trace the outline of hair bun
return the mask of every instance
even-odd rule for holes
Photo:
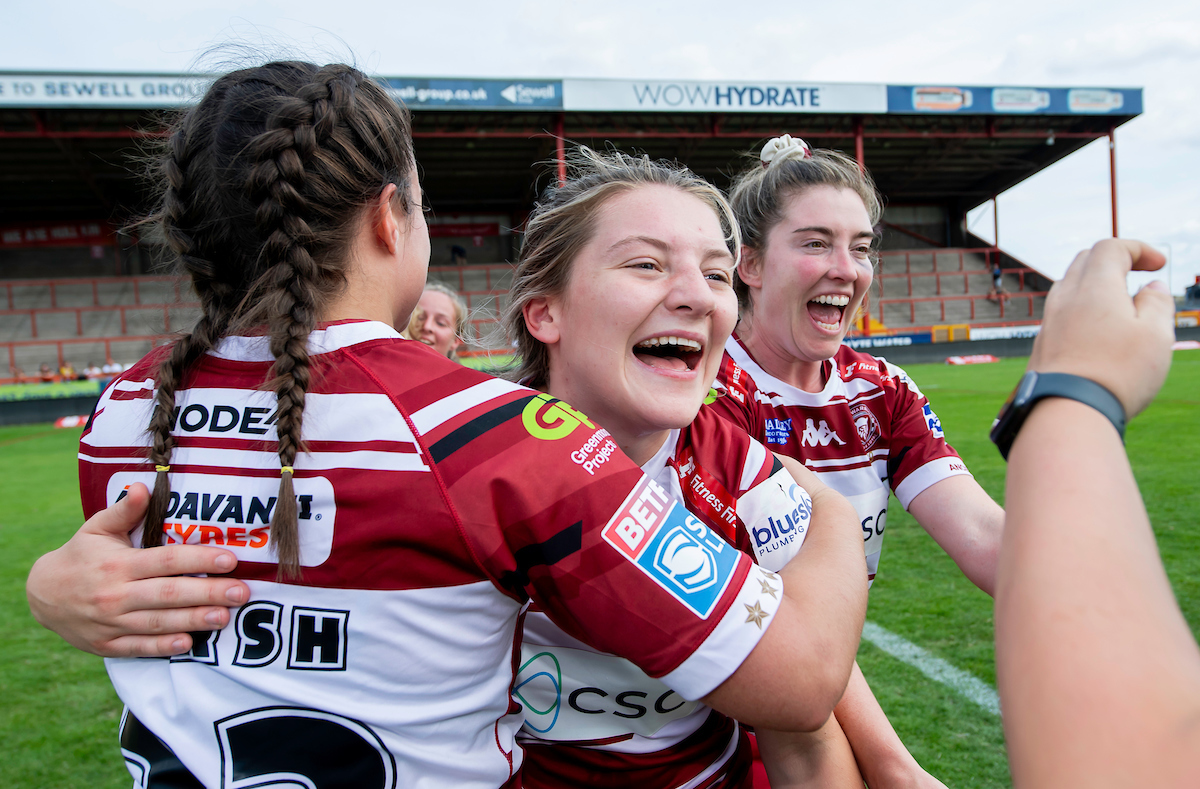
[[[760,159],[764,168],[768,167],[773,161],[783,161],[790,158],[811,158],[812,154],[809,145],[801,139],[792,137],[787,133],[770,140],[764,145],[760,154]]]

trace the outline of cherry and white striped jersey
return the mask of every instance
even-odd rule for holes
[[[689,701],[629,661],[591,647],[563,632],[544,614],[534,609],[526,616],[521,664],[513,696],[527,711],[520,739],[527,746],[523,780],[526,789],[570,789],[574,787],[637,787],[647,789],[687,789],[747,787],[750,753],[748,740],[735,721],[695,701]],[[769,569],[778,570],[801,548],[811,516],[811,499],[764,446],[712,412],[703,411],[689,427],[672,431],[660,450],[641,469],[713,529]],[[748,620],[762,615],[750,606],[744,606]],[[762,588],[768,594],[777,593],[771,585]]]
[[[251,597],[222,632],[199,634],[191,653],[169,659],[107,660],[110,677],[127,707],[121,744],[137,787],[231,787],[283,782],[324,787],[518,787],[522,753],[514,740],[523,715],[510,696],[518,666],[520,621],[531,599],[571,636],[598,649],[623,655],[685,699],[701,698],[729,676],[756,645],[779,602],[763,590],[781,582],[695,519],[618,451],[588,469],[574,459],[601,432],[586,416],[547,396],[459,366],[378,322],[333,323],[309,336],[313,375],[302,427],[307,446],[294,462],[303,577],[295,582],[278,582],[268,529],[279,486],[273,395],[260,389],[272,362],[265,337],[230,337],[188,372],[177,396],[165,542],[222,544],[240,557],[236,575],[250,583]],[[115,502],[133,482],[153,483],[154,469],[145,459],[158,350],[114,381],[102,396],[80,446],[81,491],[87,515]],[[747,606],[766,612],[762,622],[746,622]]]
[[[805,392],[765,372],[734,335],[728,342],[716,385],[721,396],[705,408],[712,409],[778,453],[801,461],[825,483],[845,496],[855,506],[863,534],[869,579],[873,580],[878,570],[890,490],[905,508],[920,492],[947,477],[970,473],[962,460],[945,439],[939,419],[915,383],[901,368],[843,345],[826,365],[827,383],[821,392]]]

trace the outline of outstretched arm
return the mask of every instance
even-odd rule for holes
[[[1068,399],[1048,398],[1035,405],[1011,447],[1007,485],[1008,512],[996,593],[997,674],[1014,783],[1021,786],[1198,786],[1200,775],[1200,652],[1177,606],[1157,552],[1154,537],[1120,439],[1109,420],[1089,406]],[[1162,384],[1170,362],[1172,303],[1163,288],[1151,284],[1130,300],[1124,280],[1129,268],[1158,269],[1163,256],[1136,242],[1109,240],[1080,255],[1048,298],[1043,326],[1030,361],[1030,370],[1073,374],[1091,379],[1113,392],[1130,418],[1146,407]]]
[[[108,657],[155,657],[182,653],[191,648],[190,632],[220,629],[229,621],[229,607],[246,601],[249,587],[236,579],[187,577],[199,573],[228,573],[236,564],[236,558],[228,550],[199,546],[167,546],[142,550],[132,547],[128,535],[144,518],[149,496],[144,485],[134,484],[125,498],[90,518],[64,546],[41,557],[31,569],[26,588],[30,608],[37,621],[81,650]]]
[[[996,572],[1004,523],[1005,512],[970,475],[956,475],[938,481],[916,496],[909,504],[908,511],[955,562],[967,577],[984,592],[994,596]]]

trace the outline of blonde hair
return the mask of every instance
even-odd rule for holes
[[[466,334],[469,312],[466,302],[458,292],[449,286],[439,281],[431,280],[425,283],[423,290],[436,292],[445,295],[451,300],[454,310],[454,327],[456,339],[461,343],[465,343],[469,340]],[[411,339],[418,339],[424,318],[423,311],[418,307],[414,309],[404,334]],[[447,357],[453,360],[457,359],[457,346],[452,346]]]
[[[813,187],[826,186],[851,190],[861,198],[872,226],[879,224],[883,211],[882,199],[870,175],[858,166],[855,160],[839,152],[826,149],[809,150],[806,146],[794,145],[781,150],[765,165],[755,153],[753,163],[734,179],[730,194],[730,202],[736,215],[744,245],[759,252],[765,247],[768,233],[782,219],[787,200]],[[751,311],[749,288],[735,275],[735,289],[743,312]]]
[[[560,295],[566,288],[573,260],[593,236],[598,210],[612,197],[642,186],[657,185],[674,187],[707,203],[718,217],[727,247],[736,262],[742,241],[732,207],[717,188],[681,164],[613,151],[602,153],[580,145],[567,158],[568,177],[563,184],[547,189],[529,217],[508,301],[501,320],[509,338],[515,341],[520,361],[506,373],[510,378],[535,388],[545,387],[548,381],[549,355],[545,346],[530,334],[524,319],[523,308],[534,299]]]

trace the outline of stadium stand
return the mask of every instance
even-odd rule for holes
[[[523,81],[500,79],[379,77],[387,88],[411,107],[423,185],[431,206],[432,277],[462,292],[470,308],[469,354],[506,350],[495,321],[505,302],[521,226],[540,190],[560,176],[564,149],[570,143],[617,148],[682,161],[723,188],[761,142],[784,131],[819,146],[844,150],[870,169],[886,201],[880,267],[859,335],[907,337],[911,343],[950,340],[1039,323],[1049,280],[966,228],[966,212],[1094,140],[1107,137],[1143,110],[1140,89],[881,85],[818,83],[671,82],[575,79]],[[161,136],[161,114],[199,95],[204,76],[0,72],[14,86],[0,101],[0,281],[0,384],[12,379],[16,368],[133,361],[195,316],[195,303],[173,278],[158,276],[159,249],[124,226],[145,210],[147,197],[135,172],[140,148]],[[1008,299],[988,299],[990,264],[999,259]]]

